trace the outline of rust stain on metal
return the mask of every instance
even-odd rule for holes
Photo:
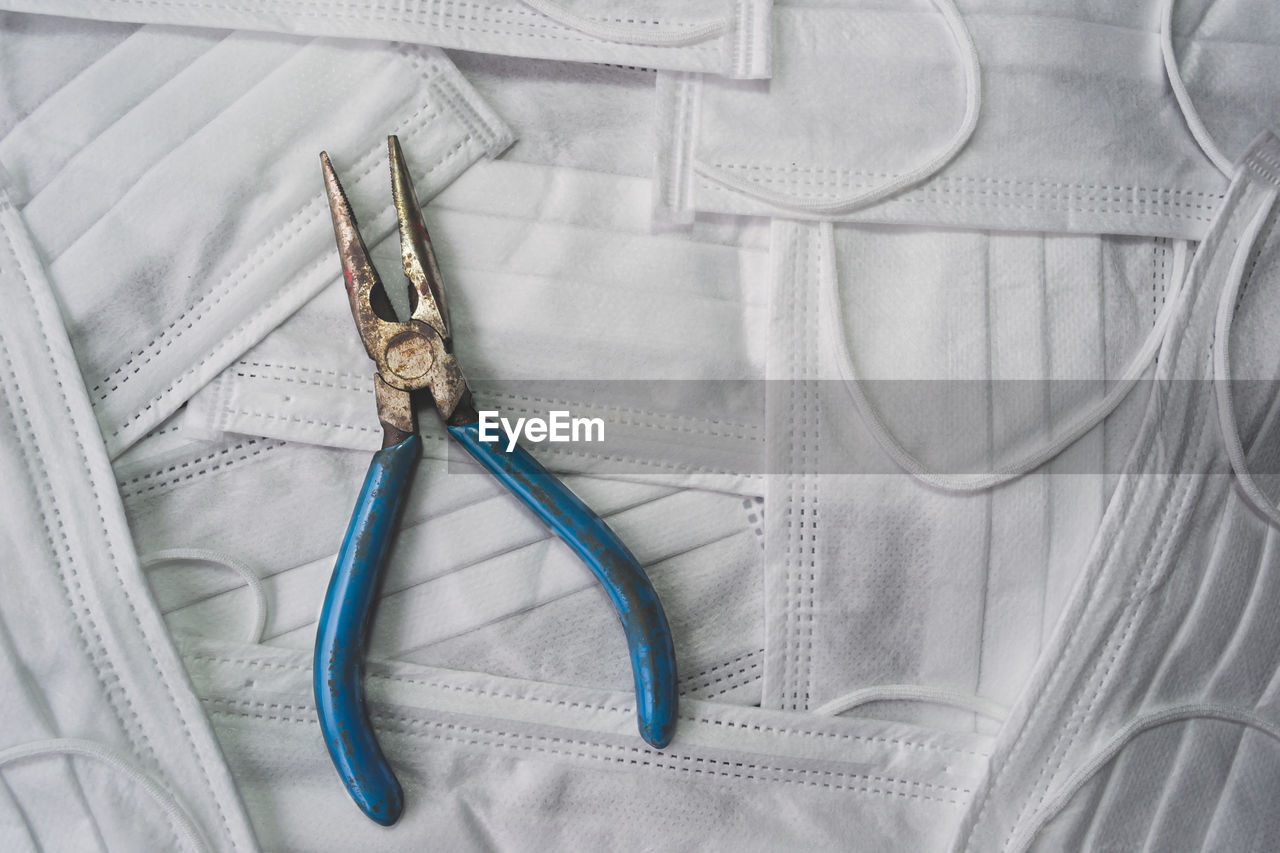
[[[412,312],[407,322],[397,319],[363,240],[349,202],[326,153],[320,155],[346,289],[357,329],[367,352],[377,367],[375,386],[379,417],[384,429],[384,448],[397,443],[417,431],[412,393],[427,389],[444,421],[453,422],[461,407],[465,414],[471,408],[469,390],[453,352],[441,276],[397,138],[388,138],[394,202],[399,224],[403,262]]]

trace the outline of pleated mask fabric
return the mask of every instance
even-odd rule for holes
[[[353,197],[382,196],[382,143],[370,139],[370,126],[398,133],[416,168],[420,192],[428,198],[478,158],[500,152],[512,138],[438,49],[284,38],[250,33],[144,27],[87,40],[79,32],[92,24],[66,23],[46,35],[58,58],[47,74],[60,80],[39,102],[20,106],[0,144],[0,161],[24,202],[21,209],[51,275],[109,450],[116,455],[172,413],[194,392],[313,295],[330,279],[331,228],[317,176],[316,152],[327,146],[345,150]],[[386,214],[368,221],[372,234],[389,232],[392,220]]]

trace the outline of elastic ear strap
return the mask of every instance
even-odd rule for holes
[[[857,707],[875,702],[908,701],[953,707],[972,712],[1001,723],[1008,717],[1009,709],[994,701],[978,695],[922,685],[910,684],[893,684],[860,688],[821,705],[811,712],[820,715],[836,716]]]
[[[728,18],[698,22],[680,26],[672,25],[648,25],[637,22],[611,22],[588,18],[566,9],[551,0],[522,0],[525,6],[566,27],[601,40],[639,46],[680,46],[700,43],[722,35],[730,30],[730,22]]]
[[[254,617],[246,636],[247,642],[256,645],[260,644],[264,633],[267,615],[267,602],[265,589],[260,576],[246,565],[221,552],[195,548],[172,548],[146,554],[140,557],[141,568],[147,570],[166,564],[182,562],[201,562],[226,568],[242,578],[253,599]]]
[[[1253,509],[1271,525],[1280,528],[1280,509],[1263,493],[1250,472],[1236,417],[1231,382],[1230,331],[1235,312],[1237,298],[1243,282],[1244,274],[1251,251],[1270,215],[1276,199],[1277,190],[1271,190],[1269,203],[1264,203],[1251,219],[1238,244],[1228,271],[1226,284],[1222,290],[1216,316],[1213,351],[1214,387],[1219,423],[1230,464],[1240,489]]]
[[[1139,716],[1113,735],[1102,748],[1068,777],[1056,795],[1048,800],[1029,822],[1026,829],[1017,835],[1007,849],[1020,852],[1028,850],[1038,835],[1051,820],[1058,815],[1087,782],[1116,757],[1122,749],[1138,736],[1153,729],[1174,723],[1195,719],[1216,720],[1241,725],[1259,732],[1274,741],[1280,741],[1280,727],[1252,711],[1214,704],[1186,704]]]
[[[764,188],[747,179],[695,160],[692,167],[695,172],[730,189],[780,208],[803,214],[836,215],[845,214],[881,201],[934,175],[955,157],[971,137],[976,127],[981,105],[981,85],[980,62],[971,34],[953,0],[931,0],[932,5],[942,16],[957,48],[965,80],[965,110],[957,129],[939,151],[922,162],[878,185],[832,200],[797,199],[787,194]]]
[[[943,474],[932,470],[912,454],[898,441],[864,392],[849,349],[835,270],[833,229],[830,223],[823,223],[821,311],[836,348],[837,365],[850,398],[868,430],[881,448],[897,466],[926,484],[945,491],[964,492],[980,491],[1020,477],[1048,462],[1091,430],[1116,409],[1146,372],[1162,344],[1183,287],[1185,275],[1175,274],[1156,322],[1120,377],[1100,400],[1076,416],[1051,439],[1018,458],[990,472],[975,474]],[[1183,244],[1179,242],[1175,257],[1175,272],[1182,266]]]
[[[136,764],[120,751],[90,740],[67,738],[53,738],[23,743],[0,750],[0,767],[21,761],[51,755],[65,755],[92,759],[119,773],[134,782],[156,802],[170,820],[180,838],[185,840],[187,848],[197,851],[210,850],[195,822],[181,802],[168,791],[160,779]]]
[[[1172,21],[1175,0],[1163,0],[1160,18],[1160,45],[1164,67],[1177,104],[1194,139],[1202,151],[1210,161],[1224,176],[1231,177],[1235,166],[1220,150],[1210,135],[1192,101],[1177,63],[1173,42]]]

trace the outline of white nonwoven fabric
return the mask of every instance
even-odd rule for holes
[[[649,481],[710,487],[758,495],[763,488],[765,351],[758,344],[765,331],[768,263],[765,224],[696,223],[688,233],[651,233],[648,222],[649,181],[568,168],[504,161],[479,163],[423,209],[445,280],[459,360],[476,390],[478,404],[506,415],[546,417],[551,409],[604,421],[603,443],[541,444],[537,449],[554,470],[643,477]],[[369,450],[381,445],[371,384],[372,366],[355,331],[335,258],[328,288],[198,393],[180,422],[187,433],[205,437],[225,432]],[[394,235],[371,250],[389,290],[401,287],[398,238]],[[434,410],[423,409],[420,419],[429,457],[449,458],[449,443]]]
[[[771,54],[769,0],[477,0],[429,0],[413,3],[378,2],[355,4],[334,0],[223,0],[217,3],[181,0],[5,0],[4,8],[98,20],[224,28],[240,28],[297,35],[396,40],[503,55],[701,71],[748,78],[768,77]]]
[[[464,77],[514,132],[516,140],[503,154],[502,160],[645,178],[653,171],[655,152],[656,71],[630,66],[562,61],[533,60],[472,52],[452,50],[446,52]],[[628,206],[620,198],[619,207]]]
[[[577,557],[488,475],[424,458],[418,467],[390,555],[369,647],[371,658],[401,660],[515,677],[620,690],[628,689],[632,678],[622,631],[602,589]],[[368,463],[368,453],[241,437],[209,445],[166,446],[144,456],[148,439],[116,473],[142,559],[177,551],[203,556],[154,567],[149,574],[161,610],[176,635],[239,639],[256,619],[250,591],[229,566],[242,565],[261,581],[265,595],[261,643],[302,651],[313,647],[316,619],[351,507]],[[756,503],[736,495],[567,475],[564,482],[614,528],[645,567],[665,605],[678,650],[683,692],[741,703],[758,702],[762,639],[761,540],[750,517]]]
[[[694,700],[683,702],[676,740],[661,753],[647,748],[634,734],[634,707],[629,693],[589,690],[403,664],[372,666],[367,682],[375,724],[405,787],[406,813],[394,830],[376,827],[351,807],[323,752],[316,750],[308,655],[278,649],[246,661],[238,647],[205,642],[184,643],[185,657],[267,849],[340,850],[363,846],[414,847],[426,839],[453,850],[542,850],[581,846],[600,850],[701,849],[774,850],[782,837],[806,850],[928,850],[945,844],[984,765],[987,738],[866,720],[822,719]]]
[[[14,206],[0,193],[0,382],[0,475],[7,488],[0,529],[6,557],[2,572],[6,590],[0,605],[0,669],[5,687],[0,742],[0,846],[10,850],[117,850],[121,849],[254,850],[253,833],[217,743],[152,600],[135,555],[104,448],[48,280]]]
[[[356,200],[383,196],[385,133],[399,134],[421,195],[429,198],[477,158],[506,148],[511,135],[437,49],[382,44],[298,39],[234,32],[143,27],[131,30],[85,22],[30,23],[26,16],[6,16],[1,31],[8,74],[41,76],[38,96],[19,93],[6,105],[0,161],[23,200],[22,211],[51,276],[110,453],[117,454],[178,408],[190,395],[330,281],[331,229],[315,156],[325,146],[335,151]],[[363,223],[371,237],[390,232],[394,218],[383,210]],[[45,50],[28,51],[32,28],[40,34]]]
[[[1180,274],[1176,240],[900,229],[855,225],[837,227],[777,222],[774,235],[769,364],[770,382],[767,428],[771,470],[790,472],[767,478],[765,499],[766,593],[765,706],[799,710],[839,711],[991,732],[1022,691],[1092,542],[1133,434],[1145,383],[1115,413],[1036,470],[992,488],[970,493],[940,489],[906,473],[868,429],[867,407],[854,406],[851,391],[859,387],[894,439],[930,466],[978,476],[1050,443],[1061,427],[1092,407],[1153,335]],[[845,354],[856,363],[856,375],[841,369]]]
[[[777,59],[768,83],[730,83],[694,74],[660,74],[658,213],[681,220],[694,210],[877,222],[1062,232],[1127,234],[1197,239],[1207,230],[1226,183],[1189,126],[1205,103],[1208,145],[1235,157],[1280,109],[1272,82],[1280,70],[1280,25],[1268,4],[1246,0],[1223,4],[1177,3],[1168,72],[1159,28],[1168,6],[1160,0],[1115,5],[1030,3],[1025,0],[959,0],[959,19],[948,19],[942,0],[916,0],[895,6],[855,0],[834,3],[780,2],[773,11]],[[1190,94],[1184,109],[1171,89],[1170,79],[1184,80]],[[906,181],[911,185],[885,199],[880,191]]]
[[[1233,349],[1251,354],[1273,380],[1279,353],[1269,331],[1277,312],[1276,206],[1280,188],[1280,143],[1268,133],[1245,153],[1215,224],[1196,252],[1157,366],[1157,382],[1122,476],[1070,601],[1014,713],[1000,733],[992,766],[952,850],[1075,849],[1109,845],[1135,849],[1265,850],[1277,831],[1274,812],[1256,807],[1259,792],[1275,790],[1277,782],[1275,559],[1275,532],[1233,486],[1215,398],[1223,389],[1214,374],[1214,351],[1225,342],[1215,331],[1234,314],[1242,321],[1232,333]],[[1277,405],[1272,395],[1241,398],[1237,411],[1253,465],[1274,471]],[[1250,370],[1235,379],[1260,376]]]

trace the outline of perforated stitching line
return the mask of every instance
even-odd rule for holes
[[[729,660],[716,663],[697,672],[681,676],[680,681],[683,682],[692,681],[708,675],[718,670],[730,667],[743,661],[754,657],[763,653],[763,649],[745,652]]]
[[[973,822],[975,827],[981,823],[991,803],[990,791],[996,786],[1006,771],[1013,763],[1007,759],[1001,765],[986,788],[984,799]],[[1141,579],[1150,565],[1150,555],[1153,549],[1148,549],[1148,562],[1136,573],[1130,592],[1125,601],[1124,608],[1129,614],[1129,624],[1136,616],[1136,612],[1139,608],[1133,606],[1135,593]],[[1058,772],[1065,757],[1065,751],[1058,757],[1058,748],[1064,745],[1065,732],[1060,731],[1051,747],[1050,756],[1057,756],[1054,773]],[[1137,485],[1131,501],[1136,504],[1151,487],[1149,478],[1142,478]],[[1031,806],[1029,796],[1012,825],[1011,833],[1006,839],[1003,845],[1007,846],[1019,824]],[[1023,725],[1009,751],[1009,759],[1015,754],[1027,735],[1030,727]],[[1042,694],[1048,694],[1064,671],[1064,667],[1056,666]],[[1080,635],[1074,626],[1068,637],[1068,643],[1063,652],[1063,658],[1068,656]],[[1073,706],[1071,717],[1073,721],[1077,720],[1077,712],[1083,702],[1086,691],[1082,691]],[[1161,532],[1173,501],[1169,501],[1165,506],[1165,512],[1162,516],[1157,529],[1158,536]],[[965,846],[966,851],[972,850],[975,836],[971,831]],[[1098,663],[1094,663],[1088,683],[1092,684],[1098,671]],[[1038,786],[1047,769],[1047,762],[1042,768],[1033,788]],[[1203,420],[1197,431],[1195,441],[1200,442],[1205,425]],[[1186,349],[1179,349],[1175,354],[1175,368]],[[1154,430],[1148,442],[1146,452],[1150,452],[1151,443],[1154,439]],[[1076,721],[1076,728],[1083,724],[1083,719]],[[1203,445],[1197,452],[1196,461],[1198,461]],[[1047,794],[1047,790],[1041,794],[1041,803]],[[1067,742],[1064,747],[1069,748],[1071,743]],[[1118,647],[1112,646],[1118,654]],[[1213,247],[1215,252],[1221,247]],[[1188,495],[1191,485],[1187,485]],[[1096,692],[1102,692],[1100,686]],[[1233,215],[1240,215],[1237,210]],[[1114,628],[1110,635],[1115,635]]]
[[[245,379],[278,382],[323,388],[347,392],[365,393],[371,390],[371,384],[367,382],[359,386],[340,382],[332,382],[321,379],[309,379],[304,377],[286,376],[255,372],[247,369],[234,371],[236,377]],[[227,406],[224,404],[218,408],[226,410]]]
[[[1132,201],[1139,206],[1160,205],[1198,210],[1213,210],[1216,206],[1175,199],[1160,199],[1146,196],[1146,191],[1133,189],[1133,195],[1080,195],[1076,192],[1054,193],[1052,197],[1063,197],[1075,201],[1102,202],[1119,205]],[[806,196],[824,197],[843,195],[835,186],[849,186],[860,187],[869,185],[855,181],[832,183],[819,178],[772,178],[758,177],[753,180],[762,183],[775,183],[790,187],[814,186],[832,188],[829,192],[806,192]],[[1007,190],[992,190],[982,187],[950,187],[926,184],[915,189],[921,192],[953,192],[959,195],[1003,197],[1007,199],[1024,199],[1029,196],[1036,200],[1037,194]],[[940,177],[937,182],[950,182],[960,178],[958,174],[956,178]],[[1168,195],[1182,192],[1174,190],[1152,191]],[[986,177],[977,181],[987,182]]]
[[[881,203],[887,204],[940,205],[950,207],[970,207],[1041,212],[1059,210],[1081,213],[1121,214],[1210,223],[1214,217],[1168,210],[1160,210],[1141,205],[1134,209],[1126,207],[1107,208],[1083,207],[1071,204],[1070,196],[1040,195],[1033,197],[1037,204],[1018,204],[982,198],[954,198],[949,195],[966,191],[926,185],[913,188],[910,192]],[[733,200],[741,198],[738,194],[711,181],[700,178],[697,187],[701,191]],[[927,194],[937,197],[920,197]]]
[[[1280,160],[1263,150],[1255,149],[1250,155],[1248,162],[1250,170],[1260,177],[1274,185],[1280,186]]]
[[[1074,703],[1070,717],[1070,728],[1059,732],[1050,754],[1057,758],[1053,762],[1053,777],[1057,776],[1077,735],[1091,715],[1102,695],[1116,663],[1129,644],[1139,614],[1149,599],[1138,594],[1145,586],[1142,582],[1166,555],[1175,533],[1173,505],[1177,502],[1179,514],[1184,508],[1192,493],[1191,484],[1187,483],[1166,505],[1164,514],[1157,528],[1157,540],[1160,544],[1158,557],[1151,556],[1135,577],[1125,598],[1125,623],[1120,639],[1108,643],[1105,669],[1099,672],[1100,657],[1093,667],[1088,682],[1091,686],[1096,682],[1088,705],[1082,713],[1077,713],[1084,700],[1085,690]],[[1028,811],[1038,809],[1048,796],[1050,786],[1046,785],[1032,810],[1029,796],[1014,821],[1003,846],[1008,845]],[[1203,418],[1194,439],[1199,444],[1194,461],[1197,466],[1208,446],[1203,440],[1205,422]],[[1048,769],[1046,761],[1032,786],[1032,791],[1038,788]],[[1156,549],[1151,549],[1146,553],[1153,555]]]
[[[216,471],[223,470],[236,466],[240,463],[285,446],[283,442],[273,441],[269,439],[253,439],[230,448],[225,448],[202,458],[170,466],[163,470],[147,474],[121,485],[121,498],[133,498],[150,492],[164,489]],[[203,461],[209,461],[218,459],[217,463],[201,467],[196,467],[184,474],[143,486],[145,480],[179,470],[186,469]],[[217,458],[241,449],[261,444],[255,449],[237,456],[224,459]],[[138,488],[129,488],[136,483]]]
[[[436,17],[441,28],[490,35],[527,37],[592,44],[603,44],[600,40],[583,35],[553,22],[523,21],[510,17],[511,13],[526,16],[526,10],[508,9],[452,0],[452,5],[459,8],[457,12],[446,10],[442,3],[424,10],[410,11],[392,9],[383,3],[372,2],[364,9],[355,9],[330,3],[306,2],[299,0],[276,0],[276,6],[290,7],[298,14],[309,18],[338,19],[410,25],[429,26],[430,17]],[[111,3],[121,5],[225,10],[244,13],[258,11],[258,6],[251,3],[222,2],[218,3],[164,0],[106,0]],[[674,46],[644,46],[645,50],[674,50],[704,54],[711,50],[719,50],[716,39],[706,44]],[[509,31],[490,29],[445,21],[449,17],[474,21],[491,26],[508,27]],[[556,30],[556,32],[540,32],[540,30]]]
[[[816,558],[817,529],[819,522],[819,491],[821,480],[815,477],[806,477],[812,485],[812,496],[808,538],[809,546],[808,552],[805,657],[806,688],[804,710],[808,710],[814,690],[814,673],[813,654],[816,629],[816,575],[819,567]],[[806,349],[810,364],[810,377],[816,378],[820,373],[820,360],[819,343],[821,335],[818,325],[816,301],[813,297],[812,288],[820,287],[824,270],[823,233],[814,226],[808,226],[808,236],[812,244],[810,252],[812,271],[810,291],[805,297],[807,328],[804,340],[811,343]],[[812,434],[807,441],[808,454],[805,471],[817,471],[821,422],[821,402],[811,382],[806,382],[807,392],[813,406]]]
[[[712,678],[706,678],[697,684],[687,684],[682,687],[682,694],[701,695],[705,698],[723,695],[735,689],[758,681],[761,677],[759,671],[763,664],[753,656],[748,657],[749,662],[742,665],[734,670]],[[707,694],[702,693],[718,685],[722,685],[719,689]]]
[[[752,72],[755,66],[755,48],[757,39],[760,34],[756,24],[757,18],[751,14],[754,10],[750,0],[739,0],[738,4],[739,10],[735,18],[739,35],[740,63],[737,67],[738,73],[744,75]]]
[[[912,780],[813,768],[778,767],[761,763],[659,753],[649,748],[631,747],[582,739],[488,729],[456,723],[422,719],[373,710],[370,717],[403,725],[402,734],[415,734],[414,728],[435,739],[459,742],[477,746],[517,748],[549,754],[633,764],[712,775],[757,780],[754,776],[694,767],[688,765],[718,766],[782,774],[779,778],[758,780],[797,783],[830,788],[956,804],[961,801],[921,793],[854,786],[855,780],[866,783],[883,783],[968,795],[971,789]],[[297,712],[297,717],[279,716],[280,721],[311,724],[313,719],[314,708],[304,705],[218,698],[204,698],[207,704],[221,707],[223,713],[238,713],[242,716],[259,716],[241,713],[237,709],[249,708],[265,711]],[[444,734],[428,735],[427,729],[455,731],[509,741],[499,742],[459,739]],[[600,753],[570,752],[553,747],[519,746],[520,741],[583,747],[602,751]],[[818,782],[789,778],[790,774],[848,780],[845,784]],[[647,760],[621,758],[627,754],[670,759],[671,763]]]
[[[327,209],[324,194],[316,194],[300,207],[284,222],[278,226],[213,288],[203,294],[156,335],[141,349],[135,351],[109,375],[98,382],[93,389],[101,401],[138,373],[137,368],[128,374],[124,372],[141,357],[143,365],[147,364],[166,346],[192,328],[240,284],[247,280],[252,273],[286,245],[281,236],[299,233]],[[364,156],[369,164],[351,183],[358,183],[377,168],[379,145]],[[439,116],[437,107],[433,105],[423,107],[398,126],[402,127],[426,111],[430,113],[422,119],[423,123]],[[193,313],[197,312],[184,327],[177,327]],[[103,386],[116,383],[103,391]],[[296,227],[295,222],[305,216]],[[199,311],[206,301],[208,306]]]
[[[57,576],[76,629],[78,644],[87,659],[115,717],[135,750],[155,756],[155,752],[140,724],[137,711],[102,649],[103,643],[102,635],[91,613],[76,571],[68,565],[70,554],[65,528],[53,497],[47,467],[35,465],[24,437],[33,436],[34,430],[25,401],[17,389],[19,384],[11,355],[4,337],[0,334],[0,347],[9,381],[0,385],[0,392],[10,405],[2,407],[18,441],[17,445],[31,484],[35,487],[41,520],[50,556],[58,568]],[[50,521],[50,508],[53,513],[67,559],[60,558],[58,545]],[[22,411],[26,428],[25,436],[14,416],[15,411]],[[176,825],[169,821],[175,842],[178,838]],[[118,702],[124,699],[129,720]],[[95,641],[91,649],[89,633]]]
[[[257,320],[253,318],[222,339],[222,341],[190,368],[177,377],[123,424],[109,434],[114,438],[129,428],[182,384],[195,374],[209,361],[221,355],[222,351],[238,344],[238,338],[253,328]],[[286,290],[281,290],[264,303],[258,316],[265,314],[278,302],[291,294]],[[329,261],[328,257],[320,257],[304,268],[297,280],[304,280],[310,271]],[[464,144],[470,139],[465,139],[452,148],[433,169],[439,167],[462,150]]]
[[[691,185],[690,181],[694,131],[694,110],[701,81],[689,73],[681,72],[677,79],[677,100],[675,122],[675,138],[672,143],[673,164],[667,183],[671,210],[682,211],[689,208],[688,193]]]
[[[1023,724],[1009,749],[1006,759],[995,769],[988,782],[983,785],[983,801],[972,824],[964,849],[967,853],[973,849],[974,835],[972,828],[980,825],[992,801],[991,791],[996,788],[1005,773],[1013,764],[1010,759],[1015,755],[1030,730],[1029,725]],[[1124,494],[1118,489],[1112,501],[1125,500],[1131,505],[1136,505],[1145,498],[1147,493],[1155,488],[1150,478],[1140,478],[1133,487],[1133,494]],[[1068,632],[1066,644],[1058,661],[1069,657],[1081,636],[1077,624]],[[1040,696],[1048,695],[1062,676],[1065,668],[1056,664]],[[1150,451],[1152,441],[1148,440],[1146,452]],[[1123,480],[1119,489],[1126,487]],[[1015,832],[1017,820],[1014,825]],[[1075,707],[1079,707],[1078,701]]]
[[[479,112],[472,99],[458,88],[454,79],[449,74],[435,74],[427,80],[429,90],[438,94],[454,112],[468,133],[468,137],[474,136],[487,152],[495,146],[500,138],[506,138],[509,145],[511,141],[510,135],[502,129],[493,127]],[[428,63],[428,68],[434,68],[434,63],[424,59],[416,52],[408,51],[407,47],[402,46],[402,53],[411,65],[419,67],[424,63]]]
[[[225,413],[231,415],[238,415],[255,418],[272,420],[289,423],[295,423],[328,428],[335,428],[368,433],[381,433],[382,429],[361,424],[357,425],[329,421],[316,418],[306,418],[295,415],[280,415],[271,413],[245,410],[229,406],[224,408]],[[422,438],[434,438],[442,440],[442,436],[421,435]]]
[[[303,214],[308,205],[304,205],[287,221],[281,225],[269,235],[250,253],[250,257],[241,266],[229,271],[217,287],[221,287],[223,283],[235,276],[243,269],[247,268],[251,265],[254,255],[269,243],[277,233],[287,228],[292,220]],[[100,380],[90,391],[97,392],[106,384],[114,380],[111,378],[118,374],[131,365],[136,358],[143,356],[153,344],[167,333],[168,329],[164,329],[154,339],[142,348],[133,352],[127,360],[106,377]],[[440,67],[432,60],[424,70],[419,66],[413,66],[415,70],[420,72],[427,83],[431,82],[431,76],[440,74]],[[180,322],[189,313],[197,308],[202,301],[212,295],[214,291],[210,291],[202,296],[189,306],[170,324],[170,328]],[[415,114],[420,113],[423,109],[432,108],[430,104],[425,104]],[[437,117],[438,113],[433,112],[424,121]],[[119,380],[120,384],[127,380],[128,375]],[[406,122],[412,121],[412,115]],[[319,200],[324,196],[317,196]],[[313,204],[316,199],[310,200]]]
[[[1100,657],[1091,669],[1087,684],[1092,686],[1096,680],[1099,686],[1083,689],[1073,705],[1069,718],[1071,722],[1070,740],[1065,730],[1059,732],[1050,748],[1049,760],[1044,763],[1032,786],[1033,790],[1038,787],[1048,770],[1048,763],[1054,762],[1054,776],[1061,767],[1067,751],[1101,691],[1101,686],[1106,674],[1099,679]],[[1121,643],[1126,640],[1139,608],[1133,607],[1134,594],[1150,564],[1150,556],[1155,549],[1148,549],[1148,559],[1135,575],[1125,599],[1124,609],[1127,615]],[[1012,824],[1003,846],[1007,846],[1017,828],[1031,807],[1029,795]],[[1165,524],[1169,519],[1174,500],[1169,500],[1165,505],[1156,529],[1157,542],[1163,538]],[[1083,717],[1078,713],[1090,689],[1094,690],[1093,699]],[[1010,750],[1011,757],[1027,734],[1028,727],[1024,726]],[[1057,667],[1043,693],[1047,694],[1063,671],[1063,667]],[[1148,480],[1144,479],[1139,483],[1139,492],[1132,497],[1135,504],[1147,489]],[[1068,645],[1062,657],[1066,658],[1079,635],[1073,628]],[[1112,642],[1107,645],[1113,663],[1120,650],[1120,646]],[[979,823],[990,802],[989,796],[979,810],[975,825]],[[1006,760],[993,780],[992,788],[1011,762]],[[966,850],[972,849],[972,834],[966,845]],[[1197,440],[1204,427],[1202,422],[1196,436]],[[1041,794],[1040,803],[1047,794],[1047,789]],[[1175,355],[1175,368],[1177,359],[1180,352]],[[1113,628],[1111,636],[1116,636]]]
[[[186,716],[176,700],[169,680],[165,676],[149,642],[145,642],[146,635],[132,597],[120,572],[119,564],[112,547],[112,540],[106,521],[102,501],[83,446],[77,440],[76,445],[80,458],[80,465],[86,476],[94,502],[107,551],[106,556],[114,572],[118,586],[130,611],[130,615],[139,634],[143,638],[148,657],[171,705],[176,712],[178,719],[222,824],[225,834],[233,850],[238,848],[220,799],[216,794],[202,755],[197,746]],[[54,384],[62,401],[69,422],[78,433],[80,426],[72,413],[65,388],[58,376],[56,362],[50,345],[46,322],[32,293],[30,279],[22,265],[8,228],[0,225],[9,253],[14,259],[17,271],[26,286],[21,289],[30,302],[37,321],[41,327],[46,357],[55,380]],[[155,753],[133,707],[131,698],[123,686],[123,682],[117,674],[116,681],[121,685],[120,692],[130,708],[146,749],[154,757]],[[0,214],[11,213],[13,208],[6,201],[0,210]],[[103,647],[105,668],[113,670]],[[63,536],[67,554],[70,559],[70,549]],[[11,378],[16,385],[16,373],[10,372]],[[55,502],[53,506],[55,515],[60,515]],[[85,617],[92,618],[86,611]],[[49,482],[50,495],[52,487]],[[45,524],[48,530],[47,518]]]
[[[127,480],[117,481],[120,487],[125,488],[179,470],[222,456],[259,443],[259,439],[251,438],[230,447],[222,448],[180,463],[174,463],[147,473],[134,476]]]
[[[539,445],[539,454],[579,458],[592,461],[629,463],[649,468],[656,468],[676,474],[711,474],[749,479],[761,479],[763,474],[741,472],[723,468],[715,468],[702,465],[692,465],[642,458],[635,455],[594,453],[566,448],[544,445]],[[222,410],[224,414],[320,427],[341,429],[356,432],[379,433],[381,429],[362,424],[350,424],[294,415],[283,415],[227,406]],[[420,432],[420,436],[425,440],[446,441],[446,435]]]
[[[796,672],[794,633],[794,613],[795,553],[798,546],[799,490],[795,472],[803,461],[796,455],[801,452],[797,439],[795,423],[805,424],[804,401],[792,383],[790,387],[793,413],[799,410],[800,418],[793,418],[792,426],[787,430],[789,470],[787,474],[788,502],[785,512],[787,519],[787,541],[785,557],[785,581],[783,601],[783,679],[781,701],[784,708],[795,709],[795,693],[793,686]],[[787,377],[793,384],[803,370],[798,366],[799,312],[796,297],[797,283],[800,278],[801,263],[800,258],[801,244],[799,226],[789,223],[789,265],[791,297],[788,301],[790,334]]]
[[[959,175],[944,175],[933,179],[950,183],[957,182],[980,184],[1000,184],[1010,186],[1026,186],[1089,191],[1120,192],[1137,192],[1147,194],[1182,195],[1193,196],[1220,202],[1227,196],[1224,192],[1214,192],[1168,187],[1148,187],[1130,185],[1085,184],[1011,178],[999,178]],[[896,173],[862,170],[843,167],[829,167],[813,165],[803,166],[796,164],[777,166],[766,164],[741,164],[716,162],[715,167],[720,168],[783,173],[807,173],[846,174],[855,176],[885,178],[896,177]]]
[[[739,422],[721,418],[701,417],[677,413],[649,412],[631,407],[612,404],[536,395],[485,390],[485,396],[516,401],[589,408],[603,411],[620,412],[633,416],[635,425],[691,432],[716,436],[723,436],[755,440],[756,437],[696,430],[684,427],[669,427],[656,422],[646,422],[640,419],[645,417],[729,427],[757,433],[762,430],[758,424]],[[368,383],[369,375],[351,371],[343,371],[273,362],[239,360],[234,365],[272,370],[303,372]],[[336,383],[328,383],[318,380],[295,380],[285,377],[237,373],[248,378],[259,378],[272,381],[295,382],[352,391],[368,391],[368,384],[353,386]]]
[[[774,726],[744,723],[701,716],[680,715],[678,719],[726,728],[791,737],[821,738],[825,739],[910,748],[933,752],[965,755],[980,758],[989,758],[989,753],[961,748],[888,737],[827,732],[802,729],[786,729]],[[366,679],[382,680],[394,683],[402,683],[484,697],[536,703],[552,706],[618,713],[630,715],[634,713],[634,707],[623,707],[601,704],[573,702],[465,686],[439,681],[424,680],[389,672],[371,672],[366,674]],[[301,665],[257,658],[234,658],[203,652],[186,654],[189,659],[212,663],[306,674],[310,668]]]

